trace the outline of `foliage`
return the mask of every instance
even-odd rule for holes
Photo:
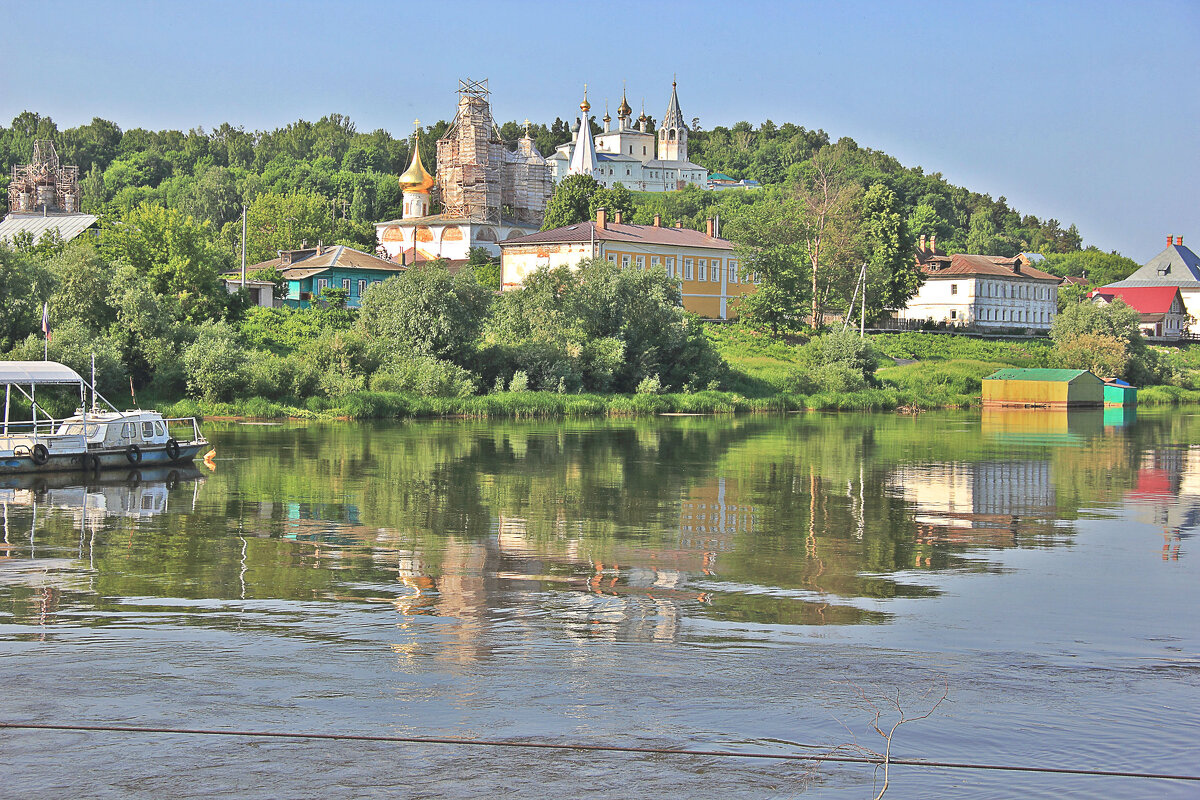
[[[50,276],[40,263],[27,255],[13,251],[0,243],[0,349],[8,350],[14,342],[40,329],[43,299],[49,295]]]
[[[1079,303],[1068,307],[1055,318],[1050,335],[1055,344],[1056,364],[1065,368],[1090,369],[1103,377],[1122,377],[1136,385],[1171,380],[1170,364],[1146,345],[1139,328],[1140,313],[1117,299],[1103,306],[1090,302]]]
[[[1085,250],[1067,253],[1056,253],[1046,254],[1046,261],[1036,266],[1054,275],[1065,277],[1069,276],[1086,278],[1091,286],[1101,286],[1123,280],[1140,267],[1136,262],[1115,252],[1105,253],[1094,247],[1090,247]],[[1060,292],[1066,287],[1060,287]]]
[[[468,253],[467,267],[473,271],[480,286],[491,291],[501,291],[501,271],[499,259],[492,257],[485,247],[470,247]]]
[[[1057,363],[1063,367],[1089,370],[1096,375],[1105,378],[1116,376],[1123,377],[1127,373],[1131,356],[1127,343],[1113,336],[1095,333],[1085,333],[1063,338],[1057,345]]]
[[[210,401],[232,399],[245,382],[245,352],[232,328],[224,323],[207,322],[199,328],[196,339],[184,352],[183,359],[187,372],[187,386],[189,391],[199,398]]]
[[[406,392],[422,396],[441,397],[468,397],[475,394],[478,388],[477,380],[469,371],[451,362],[424,355],[408,353],[396,353],[388,364],[374,374],[370,383],[372,391],[395,392]]]
[[[789,379],[787,387],[790,391],[805,394],[824,392],[842,393],[863,391],[872,385],[878,356],[869,340],[859,337],[857,332],[850,330],[837,330],[813,339],[800,349],[800,363]]]
[[[600,184],[590,175],[570,175],[557,185],[553,195],[548,203],[541,230],[549,230],[587,221],[591,214],[590,198],[601,189]]]
[[[472,270],[463,270],[452,277],[441,260],[418,264],[372,288],[363,300],[360,317],[362,326],[369,335],[402,344],[417,353],[464,364],[472,353],[490,304],[489,292],[479,285]]]

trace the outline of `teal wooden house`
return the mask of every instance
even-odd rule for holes
[[[347,307],[358,308],[365,294],[370,287],[406,270],[406,266],[348,247],[339,245],[331,246],[319,245],[313,248],[280,252],[279,257],[248,267],[250,271],[273,268],[279,270],[287,284],[287,293],[282,304],[295,308],[305,308],[318,301],[322,294],[332,288],[346,291]]]

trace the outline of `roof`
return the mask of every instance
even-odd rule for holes
[[[734,245],[729,240],[707,236],[704,232],[685,228],[661,227],[643,225],[608,223],[605,229],[598,228],[592,220],[508,240],[499,243],[502,250],[507,246],[546,243],[588,242],[592,240],[638,244],[657,244],[674,246],[732,250]]]
[[[1116,287],[1160,286],[1174,285],[1189,288],[1200,288],[1200,258],[1188,248],[1180,244],[1171,244],[1126,278],[1105,288]]]
[[[1109,301],[1117,297],[1142,314],[1163,314],[1168,313],[1176,297],[1181,295],[1179,286],[1143,286],[1137,287],[1115,286],[1104,286],[1089,292],[1089,298],[1101,297]]]
[[[653,159],[643,163],[645,167],[663,169],[691,169],[707,171],[703,166],[690,161],[675,160],[667,159]]]
[[[74,384],[82,383],[83,379],[71,368],[61,363],[49,361],[0,361],[0,383],[39,384],[67,383]]]
[[[1094,378],[1099,379],[1088,370],[1069,369],[1017,368],[1000,369],[991,375],[987,376],[984,380],[1013,380],[1059,382],[1068,382],[1084,375],[1090,375]]]
[[[291,265],[284,265],[282,256],[255,264],[247,270],[279,269],[288,280],[297,280],[334,267],[392,272],[403,271],[405,267],[396,263],[346,246],[337,245],[323,248],[319,255],[315,247],[291,252]]]
[[[11,240],[16,234],[25,231],[31,234],[37,243],[46,232],[57,229],[59,237],[65,241],[70,241],[97,222],[98,217],[90,214],[67,214],[57,213],[39,214],[9,213],[0,223],[0,240]]]
[[[445,214],[436,214],[420,217],[401,218],[373,223],[376,229],[389,226],[414,227],[451,224],[460,225],[492,226],[496,223],[483,220]],[[501,216],[499,224],[503,226],[533,228],[537,226],[527,222],[520,221],[510,217]]]
[[[676,92],[676,82],[673,80],[671,97],[669,103],[668,108],[659,125],[659,129],[676,128],[686,128]]]
[[[1040,263],[1046,260],[1045,256],[1041,253],[1037,252],[1022,252],[1017,255],[1022,256],[1028,261],[1032,263]]]
[[[737,180],[723,173],[717,172],[719,173],[714,173],[709,176],[709,180],[717,181],[718,180],[728,181],[732,181]]]
[[[921,267],[926,278],[936,277],[972,276],[976,275],[1002,277],[1020,277],[1032,280],[1051,281],[1057,284],[1062,280],[1058,277],[1029,266],[1021,266],[1018,272],[1015,268],[1017,263],[1015,259],[993,256],[962,254],[951,255],[949,266],[933,270],[928,266]],[[934,259],[943,263],[943,259]]]
[[[1091,285],[1089,281],[1086,278],[1078,276],[1065,276],[1062,281],[1065,284],[1083,286],[1085,287]]]

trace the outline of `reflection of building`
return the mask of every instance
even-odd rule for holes
[[[450,129],[437,143],[436,178],[429,178],[420,160],[415,137],[413,163],[399,180],[404,191],[403,217],[375,224],[380,247],[389,259],[410,263],[438,258],[461,260],[468,258],[470,247],[483,247],[493,256],[499,255],[498,241],[538,231],[553,189],[549,167],[535,147],[527,129],[514,151],[509,151],[501,139],[491,113],[487,81],[460,81],[458,108]],[[442,205],[442,214],[432,214],[431,188]]]
[[[1132,517],[1139,522],[1159,528],[1164,538],[1163,557],[1178,559],[1182,540],[1195,534],[1200,527],[1200,448],[1167,448],[1149,451],[1144,454],[1138,472],[1135,486],[1125,497],[1133,509]]]
[[[691,489],[681,503],[680,516],[680,547],[684,549],[699,549],[711,551],[732,551],[738,534],[755,532],[757,528],[757,516],[755,507],[740,501],[740,482],[721,477]]]
[[[1049,460],[1015,460],[1008,461],[956,462],[903,466],[893,472],[888,481],[892,491],[914,506],[914,517],[920,537],[1001,546],[1010,545],[1017,523],[1041,522],[1051,527],[1057,517],[1054,486],[1051,480]]]

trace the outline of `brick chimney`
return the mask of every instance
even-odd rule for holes
[[[291,251],[280,251],[279,254],[281,261],[281,266],[289,266],[292,262],[292,255]]]
[[[319,256],[323,255],[324,251],[323,242],[319,239],[316,249],[316,255]]]
[[[607,230],[607,209],[602,207],[598,209],[597,208],[595,225],[598,230]]]
[[[683,227],[682,221],[680,220],[676,220],[674,224],[674,227],[678,229]]]
[[[706,236],[712,239],[715,235],[715,229],[714,220],[711,216],[706,219]]]
[[[655,214],[653,218],[653,227],[661,227],[661,223],[662,219],[661,214]]]
[[[613,220],[615,224],[623,224],[623,212],[620,210],[616,210],[613,215]]]
[[[932,234],[930,238],[930,242],[929,249],[932,254],[936,254],[937,249],[936,246],[936,242],[937,238],[936,234]]]
[[[919,239],[919,251],[924,254],[926,247],[926,235],[922,234]]]
[[[1183,245],[1183,238],[1181,235],[1177,236],[1176,235],[1176,239],[1175,243],[1178,247]]]
[[[1173,236],[1171,235],[1167,235],[1167,245],[1168,247],[1172,246],[1173,242]]]

